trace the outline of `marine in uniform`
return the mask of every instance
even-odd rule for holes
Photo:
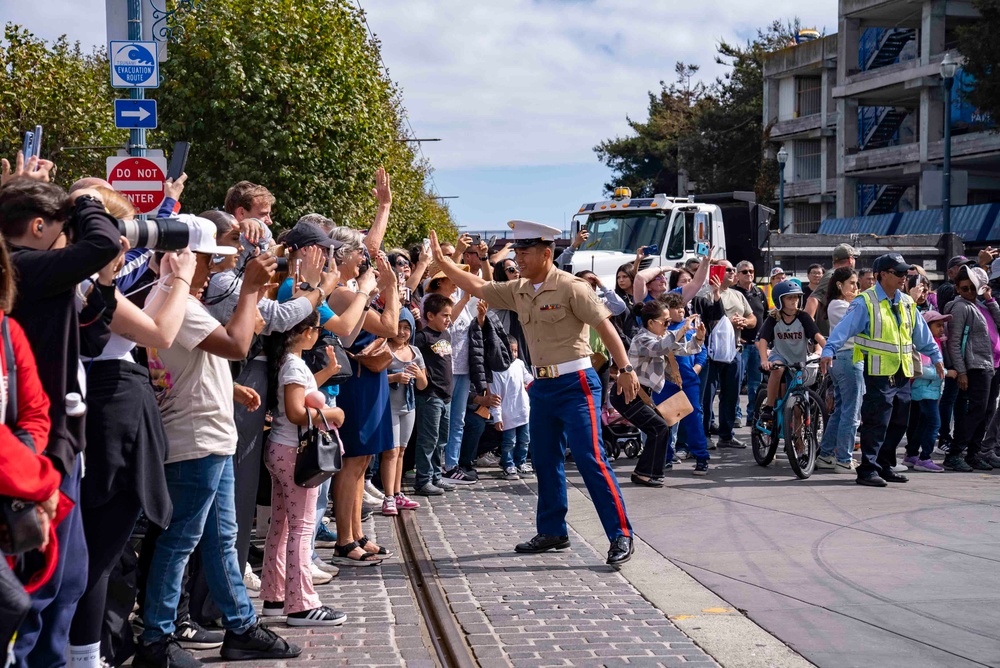
[[[638,379],[628,360],[627,352],[610,319],[610,313],[587,282],[553,266],[554,241],[560,230],[529,221],[511,221],[512,239],[521,278],[517,281],[494,283],[464,272],[442,253],[435,233],[431,232],[432,250],[439,267],[460,287],[495,307],[517,311],[531,355],[535,380],[529,387],[531,451],[538,484],[537,535],[514,548],[520,553],[538,553],[570,546],[566,521],[567,499],[564,463],[566,447],[570,448],[610,542],[607,563],[615,568],[629,560],[634,549],[632,531],[617,480],[603,452],[600,419],[602,385],[590,362],[589,327],[594,327],[621,371],[615,388],[631,402],[638,388]]]
[[[822,352],[821,371],[825,373],[839,350],[850,337],[856,337],[853,352],[855,363],[864,359],[865,399],[862,406],[860,427],[862,458],[857,470],[857,484],[884,488],[888,482],[905,483],[908,477],[891,471],[895,461],[895,448],[885,444],[895,408],[900,416],[909,416],[910,380],[914,376],[913,349],[932,359],[940,378],[945,375],[942,355],[924,319],[918,316],[915,303],[903,290],[911,266],[899,254],[885,254],[876,259],[873,268],[877,283],[854,299],[844,317],[832,331]],[[892,425],[897,429],[906,427],[904,418],[901,425]],[[899,443],[894,437],[889,443]]]

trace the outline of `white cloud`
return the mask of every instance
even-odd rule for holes
[[[837,2],[803,3],[786,0],[706,0],[683,2],[647,0],[362,0],[370,25],[382,42],[383,56],[393,79],[400,85],[413,128],[419,137],[440,137],[444,141],[422,145],[435,168],[452,170],[510,166],[584,164],[596,161],[591,148],[603,139],[627,132],[626,117],[644,118],[648,91],[657,88],[659,80],[671,81],[676,60],[700,64],[705,78],[713,78],[720,70],[713,60],[718,39],[737,40],[773,20],[800,16],[804,24],[835,32]],[[105,41],[104,0],[0,0],[0,19],[23,24],[37,34],[50,39],[64,33],[89,45]]]

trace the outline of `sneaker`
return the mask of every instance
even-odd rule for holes
[[[745,443],[734,437],[730,437],[729,439],[720,439],[718,443],[718,447],[723,448],[744,449],[748,446]]]
[[[363,502],[362,506],[361,515],[361,521],[366,521],[371,518],[375,510],[381,507],[381,500],[371,504]]]
[[[454,481],[444,478],[442,478],[432,483],[442,490],[446,492],[450,492],[455,490],[456,488]]]
[[[734,420],[733,427],[734,429],[743,427],[743,421],[741,417],[736,417]]]
[[[320,606],[320,607],[309,610],[292,613],[287,616],[286,624],[290,626],[338,626],[342,624],[346,621],[347,617],[345,613],[334,610],[326,606]]]
[[[382,503],[384,497],[378,497],[371,495],[366,489],[363,494],[363,504],[373,507],[380,507]]]
[[[385,497],[384,493],[375,486],[372,480],[366,480],[364,486],[365,491],[371,496],[380,499],[386,498]]]
[[[981,471],[988,471],[993,470],[993,467],[986,459],[981,456],[977,456],[971,461],[967,462],[974,470]]]
[[[974,469],[959,455],[949,455],[943,460],[943,469],[959,472],[972,472]]]
[[[914,467],[913,467],[915,471],[930,472],[941,472],[945,470],[944,468],[928,458],[925,460],[918,460]]]
[[[935,451],[939,454],[947,456],[949,454],[949,450],[951,443],[950,439],[938,439]]]
[[[271,601],[264,601],[262,607],[262,616],[267,617],[271,617],[284,616],[284,601],[273,602]]]
[[[500,459],[493,452],[489,452],[478,458],[474,463],[474,465],[479,468],[484,468],[499,467],[500,463]]]
[[[222,645],[224,638],[224,633],[209,631],[205,629],[191,619],[188,619],[177,625],[175,632],[176,639],[181,647],[185,649],[197,649],[201,650],[218,648]]]
[[[765,424],[765,426],[775,421],[775,415],[773,406],[763,405],[758,416],[756,422]]]
[[[336,566],[326,562],[317,556],[318,557],[313,558],[312,563],[314,567],[335,577],[339,574],[339,568]]]
[[[177,639],[172,635],[167,635],[150,644],[137,643],[135,655],[131,665],[138,668],[199,668],[204,665],[189,652],[181,648]]]
[[[709,435],[718,435],[719,433],[717,423],[713,422],[711,422],[709,428]]]
[[[531,463],[526,462],[521,465],[517,467],[518,473],[523,476],[534,476],[534,470]]]
[[[706,438],[707,444],[707,449],[710,450],[715,450],[717,449],[717,445],[715,441],[714,440],[710,438]]]
[[[337,536],[336,532],[331,530],[327,525],[322,524],[317,532],[315,543],[315,547],[330,548],[336,546],[337,542]]]
[[[299,656],[302,652],[301,648],[288,642],[264,625],[257,622],[241,635],[227,629],[221,652],[222,658],[228,661],[262,659],[272,659],[293,658]]]
[[[709,466],[708,461],[704,460],[701,460],[696,463],[694,471],[693,470],[692,475],[699,476],[705,476],[708,474]]]
[[[383,501],[382,504],[381,512],[383,516],[397,516],[398,512],[396,504],[396,498],[393,496],[386,496]]]
[[[1000,468],[1000,457],[991,449],[983,453],[980,453],[979,457],[983,459],[986,463],[990,464],[994,468]]]
[[[259,597],[261,585],[261,579],[253,572],[249,562],[245,568],[243,580],[247,593],[250,598],[255,598]]]
[[[855,460],[852,459],[848,462],[836,462],[833,470],[835,474],[849,474],[856,475],[856,467],[857,465]]]
[[[835,457],[832,455],[817,455],[815,466],[816,469],[835,470],[837,463]]]
[[[679,449],[676,451],[676,455],[679,460],[684,460],[691,459],[695,456],[687,449]],[[679,461],[675,463],[681,463]]]
[[[505,468],[503,472],[503,479],[508,480],[519,480],[520,478],[517,467],[510,466]]]
[[[415,491],[415,494],[423,496],[440,496],[444,494],[444,490],[432,483],[428,483]]]
[[[313,585],[321,585],[329,583],[333,578],[332,574],[325,572],[310,562],[310,568]]]
[[[902,464],[893,465],[890,470],[895,473],[904,473],[908,471],[908,468],[905,463],[900,463]]]
[[[418,509],[421,505],[420,503],[412,500],[400,492],[400,493],[395,496],[397,510],[401,509],[406,510],[413,510]]]
[[[915,466],[919,461],[919,456],[915,455],[905,457],[902,461],[902,464],[906,466],[908,469],[917,467]]]
[[[470,485],[478,482],[477,477],[474,477],[459,467],[455,467],[449,471],[444,472],[443,478],[452,484],[457,485]]]

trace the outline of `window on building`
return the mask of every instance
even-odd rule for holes
[[[798,181],[814,179],[819,179],[821,175],[821,140],[797,140],[795,143],[795,180]]]
[[[794,231],[797,233],[817,233],[819,229],[822,217],[822,205],[818,203],[814,204],[804,203],[796,203],[793,209]]]
[[[796,77],[796,115],[800,117],[818,114],[821,112],[822,99],[822,77]]]

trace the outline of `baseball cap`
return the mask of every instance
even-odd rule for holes
[[[189,227],[189,241],[188,246],[191,252],[221,255],[234,255],[238,252],[235,247],[217,244],[217,225],[210,220],[190,214],[181,214],[176,217]]]
[[[937,321],[942,321],[947,322],[952,320],[953,316],[942,314],[935,310],[928,310],[921,314],[926,323],[930,324]]]
[[[992,281],[1000,277],[1000,258],[996,258],[991,264],[989,279]]]
[[[967,269],[969,279],[975,287],[978,295],[982,295],[988,287],[989,279],[985,271],[979,267],[973,267],[969,266]]]
[[[310,246],[320,246],[328,248],[338,248],[342,246],[341,242],[330,238],[319,226],[309,222],[300,220],[285,236],[283,241],[287,248],[294,250]]]
[[[776,266],[771,269],[770,276],[772,278],[778,275],[782,275],[786,274],[782,267]]]
[[[968,256],[960,255],[959,256],[955,256],[950,259],[947,265],[947,269],[951,269],[963,265],[976,266],[976,261],[967,257]]]
[[[913,266],[905,262],[902,256],[896,253],[890,253],[878,257],[873,264],[873,272],[877,273],[885,271],[908,272]]]
[[[835,247],[832,254],[833,261],[843,261],[852,258],[856,258],[860,256],[860,254],[855,248],[848,244],[844,243]]]

